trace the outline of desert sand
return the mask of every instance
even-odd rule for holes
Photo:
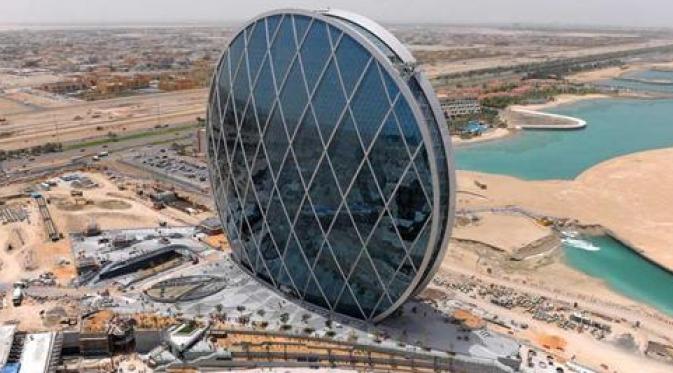
[[[538,224],[531,219],[521,216],[486,213],[487,214],[480,214],[480,220],[476,223],[462,226],[460,225],[456,226],[452,232],[452,238],[458,240],[477,241],[501,250],[508,254],[512,254],[522,247],[549,236],[552,232],[550,228]]]
[[[617,237],[664,267],[673,270],[673,250],[669,247],[673,239],[673,162],[673,149],[663,149],[632,154],[607,161],[588,170],[572,181],[525,181],[513,177],[464,171],[458,172],[458,185],[460,191],[475,193],[482,197],[473,197],[466,193],[458,196],[462,208],[503,206],[514,205],[525,208],[536,213],[559,217],[574,218],[587,225],[598,224],[613,232]],[[487,189],[483,190],[475,185],[474,180],[486,185]]]
[[[205,88],[175,92],[152,94],[80,103],[73,103],[64,107],[45,108],[37,111],[16,113],[4,116],[9,123],[0,128],[1,132],[12,134],[0,139],[0,148],[6,150],[24,148],[55,141],[61,142],[81,140],[105,136],[110,132],[120,135],[127,131],[156,128],[158,126],[195,123],[197,117],[205,115],[206,107],[205,103],[208,92]]]

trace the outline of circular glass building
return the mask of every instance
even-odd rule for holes
[[[416,68],[415,59],[393,35],[367,18],[341,11],[280,10],[264,14],[246,24],[234,37],[217,66],[210,94],[207,125],[209,167],[216,204],[236,261],[254,275],[288,295],[337,313],[374,321],[381,320],[426,286],[443,258],[453,220],[454,178],[450,143],[444,117],[430,84]]]

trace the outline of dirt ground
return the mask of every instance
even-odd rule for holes
[[[56,141],[61,142],[72,141],[105,136],[110,132],[121,135],[126,131],[149,129],[159,126],[194,123],[198,116],[204,116],[208,91],[203,89],[166,93],[152,94],[106,100],[70,104],[64,107],[55,107],[4,115],[9,123],[1,127],[2,131],[11,132],[12,136],[0,139],[0,146],[4,149],[18,149]]]
[[[511,215],[505,215],[490,213],[480,213],[478,222],[465,225],[457,225],[452,232],[452,238],[462,240],[478,241],[497,248],[508,254],[512,254],[521,248],[534,242],[545,238],[552,234],[551,229],[541,225],[529,218],[521,216]]]
[[[673,251],[669,248],[673,239],[673,203],[673,175],[673,149],[662,149],[632,154],[607,161],[588,170],[572,181],[525,181],[513,177],[462,171],[458,172],[458,190],[464,192],[459,195],[459,208],[488,207],[515,205],[541,214],[578,219],[582,224],[599,224],[613,232],[620,238],[639,250],[645,255],[673,271]],[[475,185],[474,180],[487,186],[487,190],[482,190]]]

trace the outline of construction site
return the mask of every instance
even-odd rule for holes
[[[0,318],[2,324],[4,367],[34,371],[108,370],[130,364],[151,371],[168,371],[185,368],[209,369],[218,368],[287,367],[406,370],[411,371],[514,372],[520,363],[520,344],[511,338],[489,332],[486,324],[469,325],[452,314],[469,306],[456,302],[449,311],[442,312],[421,298],[405,306],[399,315],[378,326],[345,317],[338,317],[287,296],[258,281],[231,259],[228,243],[213,213],[204,159],[188,150],[161,146],[141,147],[120,157],[113,155],[64,168],[36,167],[37,172],[1,187],[0,211],[0,253],[3,302]],[[34,364],[21,362],[34,352]],[[427,331],[428,322],[433,324],[432,333]]]

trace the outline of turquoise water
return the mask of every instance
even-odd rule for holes
[[[631,78],[651,80],[656,80],[673,82],[673,71],[666,71],[648,70],[643,71],[639,71],[632,73],[626,75],[626,77]]]
[[[648,80],[654,80],[670,82],[670,84],[651,84],[646,82],[632,81],[627,81],[616,79],[611,79],[599,82],[599,85],[606,87],[636,91],[664,93],[673,93],[673,72],[669,71],[661,71],[647,70],[629,73],[624,75],[625,78],[630,78]]]
[[[673,274],[641,257],[617,241],[607,236],[597,236],[593,237],[585,237],[577,243],[565,242],[565,260],[573,267],[589,275],[603,280],[610,286],[619,292],[631,298],[648,304],[668,314],[673,316]],[[589,245],[601,249],[597,251],[588,251],[582,242],[588,243]]]
[[[573,131],[524,131],[512,137],[496,141],[459,147],[455,151],[456,163],[458,169],[510,175],[525,179],[572,179],[585,170],[600,162],[625,154],[656,148],[669,147],[673,146],[673,100],[604,99],[600,100],[586,101],[549,110],[550,112],[582,118],[588,122],[588,126],[583,130]]]
[[[578,131],[523,131],[516,136],[492,142],[471,145],[457,148],[455,154],[458,168],[499,174],[505,174],[527,179],[572,179],[582,172],[600,162],[625,154],[656,148],[673,146],[673,100],[640,100],[610,99],[583,102],[555,109],[550,112],[582,118],[588,122],[588,128]],[[574,268],[604,281],[615,290],[635,300],[649,304],[658,309],[673,316],[673,274],[643,258],[620,243],[607,236],[596,236],[573,241],[565,239],[564,250],[567,263]]]

